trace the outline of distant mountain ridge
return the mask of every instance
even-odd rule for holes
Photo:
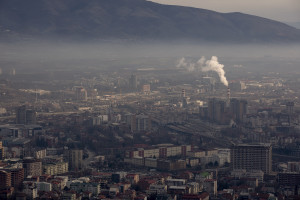
[[[298,29],[300,29],[300,22],[286,22],[286,24],[287,24]]]
[[[300,42],[300,30],[283,23],[259,17],[240,13],[220,13],[203,9],[167,5],[163,5],[143,0],[0,0],[0,37],[10,36],[19,37],[23,36],[30,37],[73,37],[86,39],[93,38],[104,39],[108,38],[113,39],[143,39],[170,40],[185,39],[189,40],[231,42]]]

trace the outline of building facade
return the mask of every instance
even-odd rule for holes
[[[23,165],[25,177],[30,176],[41,176],[42,174],[42,162],[39,160],[27,159],[23,161]]]
[[[81,170],[83,167],[83,159],[82,161],[83,155],[83,150],[71,149],[73,150],[69,150],[69,169],[75,171]]]
[[[238,144],[240,145],[236,145],[232,146],[231,151],[231,162],[233,170],[239,169],[252,170],[260,170],[268,174],[272,172],[272,148],[271,144]]]
[[[36,124],[36,111],[32,109],[27,109],[26,105],[22,105],[24,106],[21,106],[17,108],[16,109],[16,124]]]

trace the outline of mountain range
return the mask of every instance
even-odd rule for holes
[[[227,42],[243,42],[254,43],[267,42],[271,43],[276,42],[300,42],[300,30],[280,22],[260,17],[237,12],[233,13],[221,13],[203,9],[168,5],[164,5],[144,0],[0,0],[0,35],[2,38],[11,37],[47,38],[52,37],[90,39],[99,39],[158,40],[185,40]]]

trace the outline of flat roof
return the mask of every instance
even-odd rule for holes
[[[235,144],[234,146],[249,147],[269,147],[272,145],[269,143],[256,143],[254,144]]]

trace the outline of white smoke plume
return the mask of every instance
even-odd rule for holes
[[[203,55],[197,62],[197,63],[199,67],[203,67],[205,63],[206,59]]]
[[[183,56],[178,62],[177,66],[175,67],[180,68],[186,68],[188,64],[186,61],[186,60]]]
[[[185,69],[190,72],[197,70],[195,69],[200,70],[203,72],[213,71],[217,72],[221,82],[226,86],[228,86],[228,82],[226,78],[224,69],[224,65],[219,63],[218,60],[219,59],[215,56],[212,56],[210,60],[205,60],[207,59],[203,56],[196,62],[198,63],[187,62],[185,58],[183,57],[180,59],[176,67]]]
[[[189,72],[193,72],[195,69],[195,64],[193,63],[189,63],[187,69]]]
[[[175,67],[180,68],[181,68],[185,69],[190,72],[193,72],[195,69],[196,64],[189,62],[188,63],[184,57],[182,57],[178,62],[177,66]]]
[[[219,59],[215,56],[212,56],[211,60],[207,60],[204,67],[202,69],[203,72],[214,71],[218,73],[220,80],[225,86],[228,86],[228,82],[226,78],[224,68],[223,70],[224,66],[224,65],[219,63],[218,60]]]

